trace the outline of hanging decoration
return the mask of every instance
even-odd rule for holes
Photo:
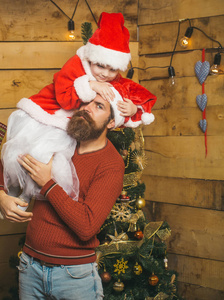
[[[195,65],[195,72],[200,84],[202,85],[202,94],[197,96],[196,99],[197,104],[200,109],[202,112],[202,118],[199,122],[199,126],[205,136],[205,156],[207,156],[207,127],[206,112],[207,100],[207,96],[205,93],[205,85],[204,83],[210,71],[210,63],[207,61],[205,61],[205,49],[203,49],[202,52],[202,61],[198,61]]]
[[[117,272],[118,275],[122,274],[120,273],[124,273],[127,271],[125,270],[129,268],[127,265],[128,261],[124,261],[124,258],[120,259],[122,260],[118,260],[117,258],[117,262],[118,263],[114,264],[115,269],[114,270],[115,274]]]
[[[68,39],[69,41],[73,41],[76,39],[75,34],[75,24],[73,19],[79,2],[79,0],[77,0],[75,7],[75,8],[71,17],[71,19],[53,0],[49,0],[69,19],[68,24]],[[82,26],[82,39],[84,35],[84,40],[87,44],[86,38],[83,33],[83,31],[88,32],[88,34],[89,38],[92,34],[92,29],[90,25],[88,24],[91,24],[86,22],[85,25]],[[97,24],[96,18],[95,17],[87,1],[88,0],[85,0],[86,3],[91,13],[96,24]]]

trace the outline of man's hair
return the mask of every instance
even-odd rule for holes
[[[107,124],[112,120],[115,118],[114,110],[111,104],[110,105],[110,115],[108,119],[108,123]],[[115,128],[110,128],[109,130],[108,128],[108,132],[114,129]]]

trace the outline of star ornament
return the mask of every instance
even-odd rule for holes
[[[133,163],[137,164],[140,169],[141,170],[142,170],[146,167],[148,158],[147,157],[144,153],[137,153],[133,154],[133,155],[131,159]]]
[[[120,260],[117,259],[117,263],[115,265],[114,263],[115,270],[113,271],[118,273],[119,276],[121,273],[125,273],[125,271],[128,267],[127,265],[128,261],[124,261],[124,258],[123,258]]]
[[[123,232],[118,235],[117,231],[115,228],[115,232],[114,236],[109,234],[107,234],[111,239],[111,241],[108,246],[109,246],[114,243],[115,243],[117,251],[118,249],[119,251],[119,244],[118,246],[117,242],[122,241],[124,240],[127,234],[124,232]]]

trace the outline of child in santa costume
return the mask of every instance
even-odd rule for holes
[[[43,163],[47,163],[54,154],[52,173],[54,178],[74,200],[78,200],[78,193],[79,185],[77,175],[71,160],[76,144],[66,133],[67,124],[74,110],[78,108],[82,102],[87,103],[93,100],[98,92],[105,99],[110,100],[115,112],[116,127],[123,126],[135,128],[141,124],[149,125],[154,119],[151,109],[156,101],[156,96],[152,94],[145,88],[129,79],[124,78],[119,74],[119,70],[125,71],[131,58],[129,47],[129,33],[124,24],[124,19],[121,13],[108,13],[102,12],[98,24],[98,28],[86,45],[79,48],[76,54],[54,75],[53,83],[45,87],[37,95],[21,99],[17,105],[19,109],[11,115],[8,122],[7,141],[3,147],[2,152],[5,186],[13,196],[18,196],[18,188],[23,188],[21,198],[28,202],[32,195],[41,200],[38,187],[17,161],[18,155],[29,154]]]

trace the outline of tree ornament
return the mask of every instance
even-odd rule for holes
[[[120,198],[120,201],[125,202],[129,201],[130,199],[129,195],[128,197],[127,195],[127,191],[123,190],[122,190],[121,194],[119,198]]]
[[[124,232],[123,232],[119,234],[118,234],[116,229],[115,228],[115,233],[113,237],[113,235],[107,234],[111,239],[111,242],[108,244],[112,244],[110,243],[114,242],[124,241],[128,240],[128,237],[126,233]]]
[[[166,256],[164,259],[164,266],[167,271],[168,268],[168,260]]]
[[[140,275],[141,274],[143,270],[141,265],[139,265],[136,261],[136,263],[133,268],[133,272],[137,275]]]
[[[152,286],[158,285],[157,284],[159,280],[159,278],[153,273],[149,278],[149,284]]]
[[[123,160],[127,160],[126,159],[128,155],[128,150],[124,149],[125,150],[121,150],[120,153],[123,159]]]
[[[136,201],[136,206],[139,210],[140,209],[144,208],[146,203],[144,197],[143,199],[140,195],[139,197]]]
[[[101,273],[100,276],[102,280],[103,283],[109,283],[111,280],[111,274],[105,270],[103,270],[105,271]]]
[[[143,235],[144,236],[142,231],[141,230],[137,230],[134,234],[134,238],[138,239],[139,240],[143,239]]]
[[[118,281],[114,283],[113,288],[116,292],[122,292],[124,289],[124,283],[120,281],[120,278]]]
[[[142,152],[138,152],[133,154],[131,159],[133,163],[135,163],[139,167],[141,171],[143,171],[147,164],[147,159],[148,159],[146,155],[144,155],[146,154]]]
[[[124,258],[123,258],[120,260],[117,259],[117,263],[115,265],[114,263],[115,270],[113,271],[118,273],[119,276],[122,272],[124,274],[126,269],[130,267],[127,266],[128,261],[124,261]]]
[[[21,256],[23,251],[21,250],[20,250],[17,255],[20,260],[20,258]]]
[[[126,222],[130,219],[131,215],[131,212],[126,203],[115,203],[115,204],[112,209],[109,216],[116,221],[125,222]]]

